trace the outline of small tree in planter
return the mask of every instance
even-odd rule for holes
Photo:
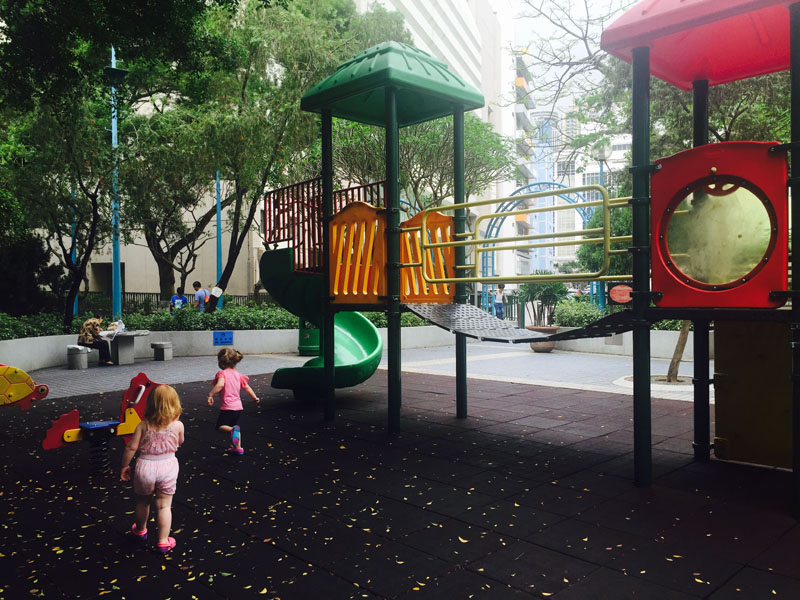
[[[548,334],[555,333],[557,327],[553,325],[553,318],[554,310],[557,304],[568,297],[568,289],[562,282],[530,282],[520,286],[517,294],[518,302],[525,307],[525,311],[531,318],[532,325],[525,326],[530,330]],[[531,342],[531,348],[536,352],[549,352],[555,347],[555,342]],[[534,275],[550,275],[549,271],[536,271]]]

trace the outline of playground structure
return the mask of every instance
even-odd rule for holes
[[[466,283],[546,280],[545,276],[504,277],[479,277],[480,263],[487,254],[509,249],[534,248],[563,244],[601,244],[605,251],[603,268],[593,273],[549,276],[570,281],[602,278],[609,263],[611,241],[608,234],[609,210],[625,205],[626,199],[611,200],[602,186],[539,191],[508,199],[464,202],[464,112],[484,105],[481,94],[449,71],[445,64],[412,47],[392,42],[375,46],[355,56],[303,97],[301,107],[322,114],[322,177],[270,192],[265,198],[265,251],[260,263],[262,285],[286,308],[321,329],[322,354],[297,369],[279,369],[272,378],[275,387],[292,389],[297,395],[323,397],[326,420],[335,417],[334,389],[362,382],[376,370],[383,349],[376,331],[356,311],[383,311],[387,312],[389,378],[388,403],[388,430],[398,430],[401,400],[400,365],[400,316],[402,310],[411,310],[456,334],[457,415],[467,417],[466,366],[466,335],[486,340],[525,342],[544,340],[545,336],[516,327],[466,303]],[[454,205],[438,209],[425,209],[401,224],[398,177],[399,127],[448,116],[454,118]],[[338,191],[333,191],[332,122],[333,116],[386,128],[387,181]],[[606,227],[593,230],[486,239],[477,234],[484,220],[556,210],[575,210],[573,205],[528,208],[528,200],[592,190],[602,199],[583,204],[585,210],[602,210]],[[481,216],[474,232],[466,232],[467,209],[502,205],[504,209]],[[472,264],[465,264],[467,247],[473,247]],[[515,210],[506,210],[509,203],[525,205]],[[599,237],[583,238],[588,232]]]
[[[80,422],[79,410],[75,409],[62,415],[51,424],[42,443],[43,450],[51,450],[84,440],[90,443],[90,471],[95,474],[106,474],[110,468],[109,442],[112,438],[121,436],[125,445],[144,416],[148,395],[160,384],[152,382],[144,373],[138,373],[131,381],[128,389],[124,392],[121,403],[119,420],[94,421]]]
[[[787,174],[787,156],[800,142],[800,79],[800,4],[793,0],[727,0],[640,2],[603,31],[601,48],[632,64],[633,286],[630,320],[634,346],[634,474],[637,485],[649,486],[652,480],[649,336],[651,322],[666,318],[688,319],[694,323],[694,448],[696,461],[710,459],[709,385],[716,384],[716,455],[751,462],[762,462],[756,454],[728,452],[733,444],[749,437],[751,448],[772,446],[780,430],[788,435],[785,465],[793,468],[793,512],[800,517],[800,307],[796,300],[800,286],[794,277],[789,291],[787,277],[791,267],[787,238],[789,234],[787,184],[792,190],[791,230],[800,227],[797,181]],[[791,68],[791,143],[730,142],[708,145],[708,87],[787,69]],[[650,75],[693,93],[693,149],[650,163]],[[755,351],[791,355],[791,371],[774,380],[759,379],[758,363],[749,360]],[[714,321],[718,344],[724,336],[726,352],[716,358],[714,381],[709,376],[709,325]],[[755,332],[775,331],[770,323],[789,323],[791,349]],[[773,408],[784,378],[792,384],[785,411]],[[790,310],[776,310],[789,298],[795,299]],[[785,364],[762,356],[761,363]]]
[[[583,206],[603,211],[604,227],[578,233],[600,237],[568,240],[551,233],[512,238],[479,239],[477,233],[466,231],[467,208],[520,202],[554,192],[541,192],[497,200],[464,203],[463,114],[484,104],[481,95],[427,54],[397,43],[382,44],[361,52],[303,97],[301,108],[321,114],[322,177],[300,190],[280,190],[266,198],[268,250],[261,259],[262,281],[271,293],[276,261],[284,263],[278,284],[289,288],[305,278],[304,292],[287,296],[286,308],[321,326],[322,356],[308,364],[315,374],[305,384],[323,398],[325,419],[335,417],[335,389],[358,380],[338,373],[357,363],[360,377],[369,377],[377,364],[366,359],[378,346],[358,343],[359,356],[337,354],[334,314],[362,310],[386,310],[388,323],[388,430],[398,430],[401,402],[400,311],[409,310],[456,334],[456,416],[467,417],[466,337],[517,342],[597,336],[633,330],[633,367],[634,481],[644,488],[652,483],[650,348],[650,324],[663,319],[688,319],[694,323],[694,452],[698,462],[710,459],[709,358],[709,324],[714,321],[718,331],[730,323],[790,322],[792,357],[791,464],[794,473],[795,513],[800,514],[800,315],[800,306],[793,302],[791,310],[777,310],[800,289],[794,280],[789,291],[789,221],[800,227],[800,205],[788,210],[787,186],[796,184],[788,175],[786,155],[800,140],[800,108],[792,104],[792,142],[731,142],[708,145],[708,87],[792,67],[800,73],[800,4],[792,0],[731,0],[722,6],[709,0],[646,2],[634,6],[603,33],[602,48],[633,64],[633,197],[612,200],[600,186],[558,190],[559,194],[598,191],[603,199]],[[519,330],[466,303],[466,282],[603,280],[612,241],[629,241],[633,262],[631,309],[616,313],[580,330],[548,336]],[[454,205],[423,211],[406,223],[399,223],[398,128],[451,114],[454,121]],[[370,204],[350,201],[364,190],[333,191],[332,120],[334,116],[386,128],[386,183],[369,193]],[[511,247],[541,247],[555,244],[598,243],[604,247],[604,267],[595,273],[508,278],[488,277],[478,266],[487,253]],[[649,81],[651,74],[694,93],[694,148],[650,163]],[[627,240],[610,238],[608,212],[616,206],[632,206],[634,234]],[[508,212],[504,208],[481,218],[535,213],[545,208],[525,208]],[[717,419],[726,412],[725,392],[717,395]],[[792,98],[800,98],[800,78],[793,78]],[[465,264],[465,248],[474,247],[473,264]],[[746,374],[750,365],[740,364],[732,369]],[[735,434],[747,436],[747,419]]]

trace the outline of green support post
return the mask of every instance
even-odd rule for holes
[[[400,272],[399,173],[399,128],[398,124],[396,91],[395,87],[387,86],[385,90],[385,107],[386,199],[387,221],[385,233],[386,245],[388,309],[387,314],[388,360],[388,429],[390,433],[398,431],[400,427],[400,412],[402,401],[401,366],[401,331]]]
[[[465,202],[464,178],[465,173],[464,158],[464,107],[458,106],[454,111],[454,204],[461,204]],[[466,335],[456,333],[456,416],[463,419],[467,417],[467,356]],[[461,208],[455,211],[454,220],[454,230],[457,240],[466,230],[466,209]],[[462,304],[467,303],[467,295],[466,284],[458,283],[455,290],[455,303]],[[455,248],[455,266],[463,266],[466,262],[466,249],[462,246]],[[463,276],[463,270],[458,269],[455,276]]]
[[[694,371],[693,383],[694,389],[694,438],[693,447],[695,460],[705,462],[710,460],[710,387],[711,383],[709,369],[710,352],[709,347],[709,321],[705,319],[697,319],[693,321],[694,327],[693,339]],[[707,80],[698,80],[693,82],[693,146],[696,147],[708,144],[708,92],[709,88]]]
[[[792,277],[791,288],[793,294],[791,314],[792,364],[792,426],[793,490],[792,511],[795,518],[800,519],[800,277]],[[800,153],[800,140],[800,2],[790,5],[790,30],[791,130],[792,151]],[[789,180],[789,192],[791,200],[791,225],[790,238],[795,231],[800,232],[800,186],[794,175],[794,158],[798,155],[792,154],[791,169]],[[790,254],[789,271],[793,272],[794,254]]]
[[[324,418],[327,422],[335,418],[335,380],[334,335],[334,315],[331,303],[328,298],[330,287],[330,273],[329,264],[326,259],[323,263],[323,271],[325,275],[325,283],[323,287],[321,300],[323,320],[321,330],[325,384],[324,407]],[[330,250],[330,237],[328,225],[333,215],[333,168],[332,145],[332,112],[328,109],[322,109],[321,115],[322,175],[323,252],[323,257],[329,256]]]
[[[649,221],[650,141],[650,80],[649,47],[634,48],[632,55],[633,74],[632,89],[632,207],[633,296],[633,380],[634,464],[634,482],[637,487],[649,487],[652,483],[650,348],[650,327],[645,315],[650,303],[649,275],[650,271]]]

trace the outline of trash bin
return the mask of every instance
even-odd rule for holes
[[[302,319],[299,320],[299,336],[298,351],[301,356],[316,356],[320,354],[320,340],[319,329],[314,327],[313,324],[308,323]]]

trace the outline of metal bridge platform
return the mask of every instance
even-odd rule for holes
[[[630,311],[624,311],[607,316],[585,327],[549,335],[539,333],[519,328],[509,321],[498,319],[476,306],[468,304],[406,304],[405,307],[411,312],[441,328],[483,341],[518,343],[552,341],[608,336],[632,330]]]

